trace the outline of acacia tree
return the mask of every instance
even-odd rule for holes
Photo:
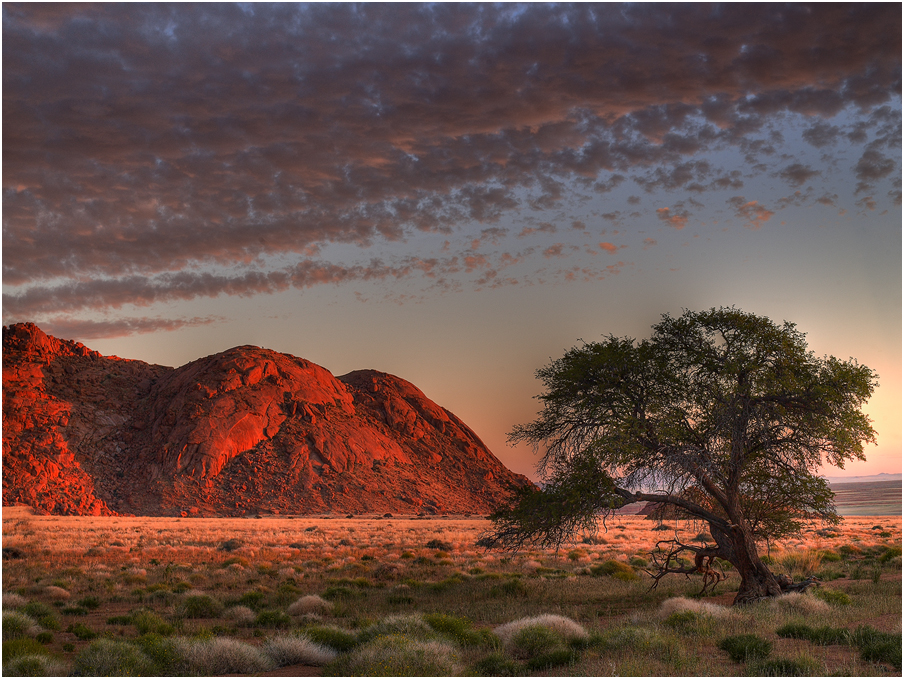
[[[538,398],[544,406],[534,422],[513,428],[508,440],[546,447],[537,469],[545,482],[542,489],[525,488],[517,492],[510,504],[495,513],[490,544],[515,549],[528,545],[557,546],[580,531],[597,529],[598,522],[626,503],[650,501],[707,524],[715,545],[692,546],[674,542],[657,573],[694,571],[705,558],[730,561],[742,578],[735,604],[779,594],[782,586],[758,556],[757,542],[798,532],[808,520],[838,523],[831,489],[815,472],[824,462],[843,468],[845,461],[864,458],[864,443],[875,442],[875,432],[861,408],[877,386],[876,373],[856,361],[814,356],[793,323],[781,324],[731,307],[661,318],[648,341],[613,337],[576,347],[536,372],[546,389]],[[692,554],[695,567],[679,567],[678,555]]]

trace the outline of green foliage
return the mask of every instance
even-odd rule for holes
[[[135,642],[145,655],[150,659],[154,666],[153,675],[158,676],[179,676],[187,674],[187,667],[179,646],[176,640],[154,633],[147,633],[137,638]]]
[[[789,623],[777,629],[776,634],[781,637],[788,638],[804,639],[820,646],[849,643],[850,638],[850,634],[847,630],[835,628],[829,626],[813,627],[805,624],[795,623]]]
[[[852,601],[849,595],[839,590],[827,588],[820,588],[815,590],[814,596],[833,605],[840,606],[845,606],[850,605]]]
[[[541,654],[529,659],[526,663],[526,668],[531,671],[540,671],[549,669],[560,666],[577,663],[580,659],[580,654],[574,650],[565,648],[557,648]]]
[[[511,640],[511,652],[517,657],[530,659],[558,649],[564,648],[564,641],[560,635],[548,627],[541,625],[529,625],[519,630]]]
[[[711,634],[713,630],[713,621],[711,617],[691,610],[675,612],[666,617],[662,624],[682,634],[692,634],[701,636],[705,636]]]
[[[602,564],[595,565],[590,568],[590,573],[595,576],[599,576],[606,575],[622,581],[630,581],[639,580],[639,576],[629,564],[615,560],[608,560]]]
[[[364,596],[363,592],[354,590],[348,587],[342,586],[330,586],[323,593],[323,598],[329,600],[346,600],[359,598]]]
[[[2,661],[4,665],[9,661],[16,657],[27,655],[35,655],[48,654],[48,650],[38,640],[28,637],[23,637],[2,642]]]
[[[868,662],[876,662],[887,663],[900,672],[902,668],[902,639],[900,634],[892,634],[879,631],[869,626],[859,626],[850,636],[850,642],[861,650],[861,657]]]
[[[769,656],[773,648],[772,643],[767,640],[752,634],[744,634],[742,635],[730,636],[723,639],[719,642],[718,646],[721,650],[726,651],[734,662],[741,663],[748,662],[752,660],[759,660]]]
[[[467,619],[439,613],[433,613],[423,615],[424,621],[434,630],[444,637],[455,642],[459,645],[465,647],[474,646],[478,647],[487,646],[494,646],[498,642],[494,636],[486,630],[475,630],[471,621]]]
[[[155,613],[148,610],[139,610],[133,612],[129,617],[130,624],[134,625],[139,635],[152,634],[156,634],[164,636],[168,636],[174,633],[174,627],[168,623]]]
[[[74,623],[76,624],[71,624],[67,627],[66,631],[75,635],[79,640],[90,640],[99,636],[97,632],[96,632],[86,625],[82,623]]]
[[[819,676],[824,674],[822,666],[817,660],[806,654],[801,654],[795,658],[781,657],[771,658],[749,663],[748,668],[748,676],[788,677],[807,676]]]
[[[3,675],[9,677],[63,676],[67,669],[64,664],[47,655],[32,654],[18,656],[3,665]]]
[[[203,594],[198,594],[186,597],[181,606],[181,615],[186,618],[196,619],[207,618],[217,618],[223,613],[223,604],[209,595]]]
[[[98,639],[83,649],[76,657],[73,663],[73,672],[74,676],[107,677],[147,676],[154,673],[154,664],[141,650],[132,644],[108,639]]]
[[[79,606],[81,606],[90,610],[95,610],[100,607],[101,603],[100,599],[95,596],[89,596],[81,599],[77,602]]]
[[[259,613],[253,624],[255,627],[274,628],[290,628],[293,624],[292,618],[285,612],[280,610],[266,610]]]
[[[264,604],[266,596],[264,593],[256,591],[249,591],[234,599],[229,600],[225,605],[232,606],[237,606],[235,605],[245,606],[255,611],[260,610]]]
[[[902,554],[902,550],[901,546],[889,546],[878,558],[879,563],[887,563],[896,557],[900,557]]]
[[[529,592],[527,585],[518,579],[509,579],[504,582],[492,586],[489,591],[489,597],[524,597],[528,596]]]
[[[317,625],[304,628],[304,634],[309,637],[312,641],[340,652],[345,652],[349,651],[358,645],[358,640],[356,635],[340,628],[329,626],[315,626]]]
[[[460,659],[453,648],[437,642],[413,639],[403,635],[392,634],[379,636],[349,653],[338,656],[336,660],[324,667],[323,676],[450,676],[460,673]]]
[[[35,636],[35,640],[45,645],[53,643],[54,637],[51,631],[44,631],[39,633]]]
[[[61,624],[56,612],[52,607],[40,602],[30,602],[20,607],[19,606],[18,611],[27,615],[32,618],[43,628],[49,630],[57,630],[61,629]]]
[[[500,652],[495,652],[477,661],[474,666],[473,673],[476,676],[518,676],[522,673],[518,664]]]

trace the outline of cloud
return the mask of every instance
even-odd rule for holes
[[[599,248],[611,254],[616,253],[619,248],[613,244],[609,242],[599,242]]]
[[[726,202],[735,209],[736,216],[745,221],[745,227],[755,230],[760,229],[764,224],[770,220],[774,213],[758,203],[756,200],[746,201],[744,197],[740,196],[736,196],[731,198]]]
[[[685,210],[678,208],[674,209],[667,207],[656,209],[658,218],[677,230],[683,229],[687,224],[690,214]]]
[[[41,324],[43,329],[52,335],[80,340],[123,337],[133,335],[169,331],[221,322],[226,319],[220,317],[200,317],[176,319],[166,319],[149,317],[141,318],[125,318],[99,321],[75,319],[61,316],[45,319]]]
[[[656,245],[657,245],[657,241],[654,239],[650,237],[645,237],[643,243],[643,249],[645,250]]]
[[[543,252],[543,256],[547,258],[560,257],[565,255],[564,251],[565,245],[562,243],[558,243],[546,248]]]
[[[820,172],[800,163],[794,163],[781,170],[777,175],[794,187],[798,187],[808,181],[812,178],[821,174]]]
[[[295,286],[412,276],[432,259],[434,280],[489,271],[495,264],[446,257],[439,245],[406,262],[400,247],[437,233],[456,251],[503,244],[508,237],[557,232],[549,219],[573,222],[562,206],[599,197],[639,204],[639,196],[622,197],[628,178],[647,192],[740,191],[752,178],[775,171],[776,125],[791,116],[807,122],[802,138],[815,147],[874,141],[854,168],[862,192],[900,164],[888,157],[900,134],[900,5],[848,5],[616,5],[346,4],[8,4],[3,5],[3,274],[13,308],[71,308],[79,303],[67,289],[86,292],[85,308],[108,299],[113,308],[220,294],[264,294]],[[333,246],[358,248],[349,260],[290,272],[285,261],[312,260]],[[781,178],[797,187],[813,169],[802,160],[782,170]],[[725,153],[744,154],[752,162],[743,170],[717,167]],[[395,264],[357,264],[369,251]],[[842,110],[854,120],[833,126],[825,120]],[[677,228],[684,217],[675,208],[664,219]],[[539,227],[524,214],[551,212]],[[759,226],[767,212],[747,208]],[[629,218],[613,205],[605,214]]]

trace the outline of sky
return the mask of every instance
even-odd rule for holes
[[[3,324],[32,320],[50,334],[83,342],[101,353],[174,366],[239,345],[258,345],[315,361],[337,375],[365,367],[399,375],[464,420],[508,467],[534,477],[535,451],[506,444],[512,426],[531,421],[538,411],[536,370],[577,344],[611,335],[644,338],[662,315],[727,306],[797,324],[816,354],[856,359],[878,372],[880,385],[866,408],[879,435],[864,461],[825,471],[832,476],[901,472],[902,245],[901,184],[901,5],[415,4],[3,4],[2,213]]]

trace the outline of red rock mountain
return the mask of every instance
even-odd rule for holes
[[[174,368],[103,356],[76,342],[55,339],[28,322],[3,328],[3,504],[26,503],[43,512],[58,514],[229,515],[264,512],[295,513],[333,512],[480,513],[490,511],[516,487],[530,482],[504,467],[462,421],[433,402],[409,382],[388,374],[365,369],[339,377],[304,359],[251,346],[238,347]]]

